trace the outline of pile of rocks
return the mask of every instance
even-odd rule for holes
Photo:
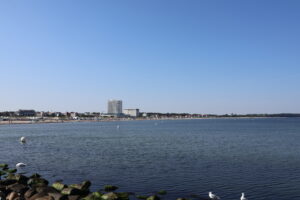
[[[49,185],[49,182],[38,174],[34,174],[30,176],[26,176],[21,174],[18,174],[16,169],[10,169],[7,164],[0,164],[0,200],[80,200],[78,199],[87,200],[129,200],[130,195],[136,198],[150,200],[160,200],[160,197],[158,195],[146,196],[136,196],[132,193],[122,192],[113,192],[118,189],[118,187],[110,185],[105,186],[103,190],[95,192],[90,192],[89,188],[91,185],[91,181],[85,181],[79,184],[66,185],[61,182],[55,182],[51,185]],[[157,193],[161,195],[166,194],[165,190]]]

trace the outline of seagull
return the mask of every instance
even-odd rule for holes
[[[25,137],[21,137],[20,140],[21,143],[26,143],[26,138]]]
[[[17,163],[16,166],[16,168],[21,168],[26,166],[26,164],[22,163]]]
[[[241,200],[247,200],[247,198],[246,198],[244,193],[242,193],[242,195],[240,199]]]
[[[209,198],[213,200],[220,200],[220,197],[219,197],[211,192],[209,192]]]

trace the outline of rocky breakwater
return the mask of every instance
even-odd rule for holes
[[[22,174],[17,173],[17,169],[10,169],[7,164],[0,164],[0,200],[80,200],[78,199],[87,200],[122,200],[137,199],[156,200],[160,200],[160,195],[164,195],[167,193],[164,191],[160,191],[150,196],[136,195],[134,193],[124,192],[114,192],[119,188],[111,185],[107,185],[102,189],[96,192],[92,192],[88,189],[91,185],[91,181],[85,181],[79,184],[66,185],[61,182],[55,182],[49,186],[49,182],[38,174],[33,174],[30,176],[26,176]]]

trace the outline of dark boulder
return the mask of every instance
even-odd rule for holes
[[[104,188],[105,191],[109,192],[110,191],[114,191],[118,189],[118,187],[113,185],[105,185]]]
[[[24,194],[29,188],[25,185],[17,183],[7,186],[7,189],[20,194]]]
[[[105,200],[119,200],[119,197],[117,196],[118,195],[112,192],[109,193],[107,193],[101,196],[102,199]]]
[[[147,200],[160,200],[160,198],[156,195],[155,195],[148,197]]]
[[[52,187],[59,191],[61,191],[65,188],[67,188],[67,185],[64,184],[60,182],[54,182],[52,185]]]
[[[61,192],[62,194],[67,195],[81,195],[82,193],[83,192],[78,189],[74,188],[64,188]]]
[[[37,187],[48,186],[48,182],[49,183],[46,179],[40,178],[30,178],[27,183],[29,185],[32,187]]]
[[[60,193],[49,193],[47,194],[55,199],[53,200],[68,200],[68,196],[66,195],[64,195]]]
[[[26,191],[24,195],[25,198],[27,199],[31,197],[37,193],[36,190],[32,189],[30,189]]]

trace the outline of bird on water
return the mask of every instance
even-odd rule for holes
[[[240,199],[241,200],[248,200],[245,196],[245,194],[243,192],[242,195]]]
[[[24,136],[20,138],[20,142],[22,143],[26,143],[26,138]]]
[[[17,163],[16,166],[16,168],[21,168],[26,166],[26,164],[22,163]]]
[[[213,200],[220,200],[220,197],[219,197],[211,192],[209,192],[209,198]]]

